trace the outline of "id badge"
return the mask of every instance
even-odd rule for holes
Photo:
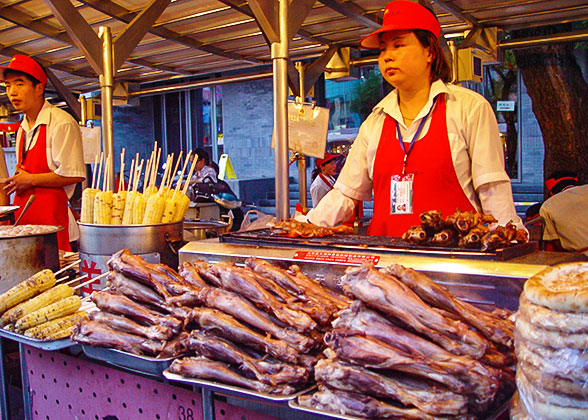
[[[403,176],[396,175],[392,177],[390,191],[390,214],[413,214],[413,182],[414,174],[408,174]]]

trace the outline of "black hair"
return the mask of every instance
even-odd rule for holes
[[[17,70],[11,69],[5,69],[4,72],[4,77],[12,75],[13,76],[22,76],[26,78],[28,80],[35,86],[41,83],[38,79],[32,76],[27,73]]]
[[[450,82],[452,74],[451,68],[441,48],[438,38],[428,30],[415,29],[413,32],[423,47],[429,48],[431,53],[434,56],[431,65],[431,71],[430,73],[431,83],[439,79],[446,83]]]
[[[207,165],[210,163],[210,159],[208,153],[202,148],[196,148],[193,153],[198,155],[198,159],[204,159],[205,161],[205,165]]]

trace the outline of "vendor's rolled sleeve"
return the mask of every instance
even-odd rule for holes
[[[52,129],[51,138],[53,142],[49,152],[51,153],[51,169],[58,175],[66,177],[80,177],[85,178],[86,173],[83,158],[83,154],[81,132],[79,127],[72,118],[72,122],[66,122],[55,125]]]

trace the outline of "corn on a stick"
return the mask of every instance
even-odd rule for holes
[[[56,277],[62,273],[75,266],[81,262],[81,260],[77,260],[60,269],[53,274],[56,276]]]
[[[142,224],[145,212],[146,205],[146,201],[142,193],[137,192],[133,200],[133,213],[132,224]]]
[[[183,220],[185,214],[190,204],[190,200],[187,196],[187,190],[190,184],[190,181],[196,165],[198,159],[198,155],[194,154],[190,170],[187,177],[182,190],[181,193],[176,194],[176,209],[173,221],[176,222]]]
[[[24,335],[33,338],[44,340],[54,340],[69,337],[73,331],[73,328],[81,319],[89,317],[86,311],[79,311],[69,315],[55,319],[28,329],[24,333]]]
[[[16,331],[24,331],[30,328],[41,324],[73,313],[77,311],[81,305],[81,300],[79,296],[75,295],[60,300],[31,313],[27,314],[16,322],[15,327]]]
[[[10,310],[11,311],[10,322],[15,323],[22,317],[57,301],[73,295],[74,290],[69,286],[65,284],[59,284],[32,298],[18,305]]]
[[[140,177],[141,170],[144,162],[142,159],[140,163],[137,161],[135,168],[133,181],[132,188],[127,194],[125,206],[122,223],[124,225],[129,225],[133,223],[133,212],[134,202],[136,195],[141,193],[137,192],[138,181]]]
[[[2,313],[16,305],[54,286],[56,282],[54,274],[48,268],[35,274],[26,280],[16,285],[1,295],[0,296],[0,313]]]

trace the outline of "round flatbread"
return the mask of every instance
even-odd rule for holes
[[[588,408],[574,407],[573,404],[579,404],[584,403],[584,401],[555,394],[549,394],[538,392],[536,388],[530,383],[522,371],[517,371],[516,380],[521,403],[525,406],[526,411],[530,414],[533,419],[564,420],[583,420],[588,419]]]
[[[542,346],[560,349],[572,348],[573,349],[584,350],[588,349],[588,334],[581,333],[577,334],[568,334],[545,330],[546,329],[539,328],[531,324],[523,317],[517,317],[515,324],[515,336],[517,335],[522,339]]]
[[[548,268],[533,276],[524,284],[524,292],[526,296],[532,303],[546,307],[556,311],[565,312],[588,312],[588,262],[579,262],[561,264]]]
[[[563,397],[578,399],[580,408],[588,408],[588,389],[583,381],[565,379],[557,376],[546,374],[541,368],[529,363],[520,360],[516,368],[522,371],[529,381],[534,384],[538,391],[551,395],[559,395]],[[569,404],[573,406],[574,404]]]
[[[537,327],[549,330],[566,333],[588,333],[588,313],[561,312],[555,311],[544,306],[539,305],[532,303],[523,292],[520,297],[517,316],[523,316],[528,322]]]
[[[516,342],[516,354],[518,362],[526,363],[533,367],[538,373],[547,378],[556,377],[572,381],[576,384],[580,384],[579,388],[573,392],[574,395],[583,395],[588,397],[588,366],[587,355],[581,351],[573,349],[567,349],[555,350],[542,346],[538,346],[525,340],[521,340]]]

